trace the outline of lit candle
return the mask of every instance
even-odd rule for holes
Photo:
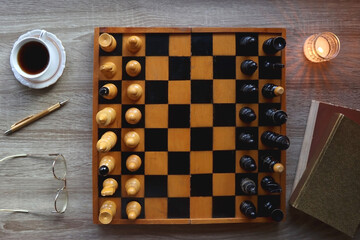
[[[328,32],[324,32],[326,33],[315,34],[311,36],[307,39],[306,40],[304,44],[304,54],[307,59],[313,62],[319,62],[328,61],[334,58],[338,55],[340,48],[340,42],[336,35],[332,33]]]
[[[329,53],[330,49],[330,47],[329,43],[325,38],[320,36],[317,40],[315,44],[315,48],[317,52],[320,56],[325,58]]]

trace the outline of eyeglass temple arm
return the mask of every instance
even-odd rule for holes
[[[12,155],[5,157],[1,159],[0,158],[0,162],[13,158],[21,157],[25,157],[29,155],[27,154],[15,154],[17,155]]]
[[[29,213],[29,210],[21,209],[0,209],[0,212],[12,212],[25,213]]]

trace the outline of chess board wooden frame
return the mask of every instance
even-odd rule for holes
[[[110,197],[103,198],[99,196],[99,182],[98,167],[100,159],[99,154],[96,148],[96,143],[100,137],[98,133],[98,126],[95,119],[96,114],[99,109],[98,95],[99,79],[99,50],[98,37],[100,33],[104,32],[109,33],[136,34],[159,33],[180,34],[203,33],[257,33],[263,37],[281,36],[286,39],[286,33],[285,29],[279,28],[130,28],[108,27],[95,28],[94,35],[94,59],[93,82],[93,117],[92,162],[93,194],[93,223],[100,224],[98,217],[100,207],[104,200],[113,200],[119,202],[116,198]],[[133,221],[122,218],[120,212],[122,207],[118,209],[113,220],[110,224],[199,224],[222,223],[227,223],[274,222],[270,217],[259,217],[254,219],[250,219],[243,216],[239,215],[239,208],[240,202],[236,199],[235,217],[213,218],[214,217],[192,218],[162,218],[152,219],[140,218]],[[280,196],[280,208],[285,214],[286,180],[286,170],[281,174],[272,173],[266,174],[274,177],[280,184],[283,190]],[[271,127],[266,127],[267,130],[276,129],[276,132],[286,135],[286,124],[281,126]],[[285,81],[285,68],[282,68],[281,73],[280,85],[284,87],[286,94]],[[282,111],[286,111],[286,100],[285,94],[280,97]],[[286,167],[286,152],[281,150],[281,162]],[[285,49],[276,55],[281,57],[281,62],[285,65]],[[251,196],[242,196],[240,200],[253,199]],[[117,141],[122,141],[119,136]],[[239,159],[236,159],[236,164],[238,164]],[[259,52],[263,50],[259,48]]]

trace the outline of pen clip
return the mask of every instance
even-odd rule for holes
[[[34,116],[34,114],[33,114],[29,116],[28,116],[21,120],[17,122],[10,126],[13,127],[14,127],[19,124],[25,121]]]

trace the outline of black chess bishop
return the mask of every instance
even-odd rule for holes
[[[288,137],[283,135],[278,134],[271,131],[265,131],[261,136],[261,140],[263,144],[269,147],[272,147],[277,148],[281,150],[285,150],[289,148],[290,144],[290,141]]]

